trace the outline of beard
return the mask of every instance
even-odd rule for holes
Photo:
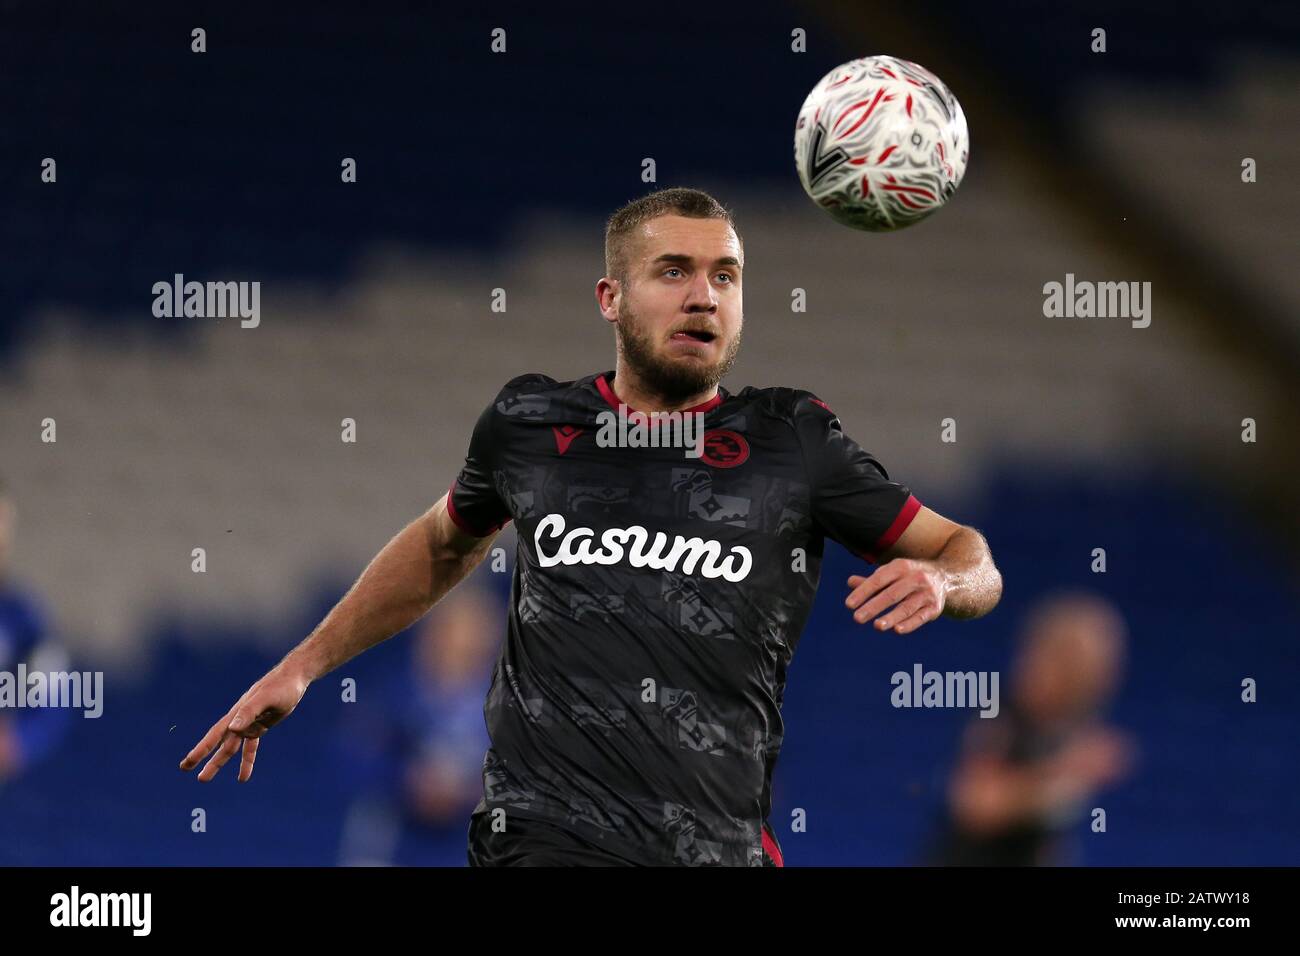
[[[668,402],[681,401],[716,386],[734,365],[741,342],[743,325],[738,327],[734,338],[726,347],[722,356],[716,363],[708,364],[698,361],[670,359],[656,349],[657,343],[625,301],[620,307],[619,321],[615,327],[619,352],[630,369],[635,372],[645,388]]]

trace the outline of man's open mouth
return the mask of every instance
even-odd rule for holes
[[[673,334],[672,338],[677,340],[686,339],[707,343],[712,342],[716,337],[714,333],[702,330],[683,330]]]

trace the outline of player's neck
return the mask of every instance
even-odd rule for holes
[[[692,395],[683,397],[662,395],[646,388],[637,376],[625,365],[620,357],[617,363],[613,381],[609,383],[619,400],[631,409],[647,413],[679,411],[692,408],[710,401],[719,393],[717,384]]]

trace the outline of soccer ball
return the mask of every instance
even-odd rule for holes
[[[965,173],[970,145],[965,117],[957,100],[939,78],[915,63],[889,56],[873,56],[852,60],[827,73],[806,98],[797,119],[794,144],[795,163],[804,190],[837,221],[854,228],[871,231],[894,231],[920,221],[944,205],[956,190]]]

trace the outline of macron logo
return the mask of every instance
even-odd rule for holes
[[[562,455],[566,452],[571,444],[584,430],[570,425],[552,426],[558,453]]]
[[[726,557],[722,559],[722,546],[718,541],[677,535],[670,540],[665,532],[656,532],[652,547],[647,549],[649,533],[645,527],[635,525],[625,528],[609,528],[600,537],[601,548],[592,549],[596,534],[591,528],[576,527],[565,533],[565,518],[555,513],[546,515],[538,524],[534,536],[535,550],[542,568],[561,564],[612,565],[624,560],[633,566],[673,572],[680,566],[683,573],[694,574],[698,565],[700,574],[707,578],[721,577],[732,582],[744,581],[753,566],[750,550],[741,546],[733,546]],[[543,538],[559,539],[558,548],[549,555],[543,548]]]
[[[78,886],[72,885],[70,893],[57,893],[51,897],[50,924],[55,927],[131,927],[135,936],[148,936],[151,930],[151,893],[80,893]]]

